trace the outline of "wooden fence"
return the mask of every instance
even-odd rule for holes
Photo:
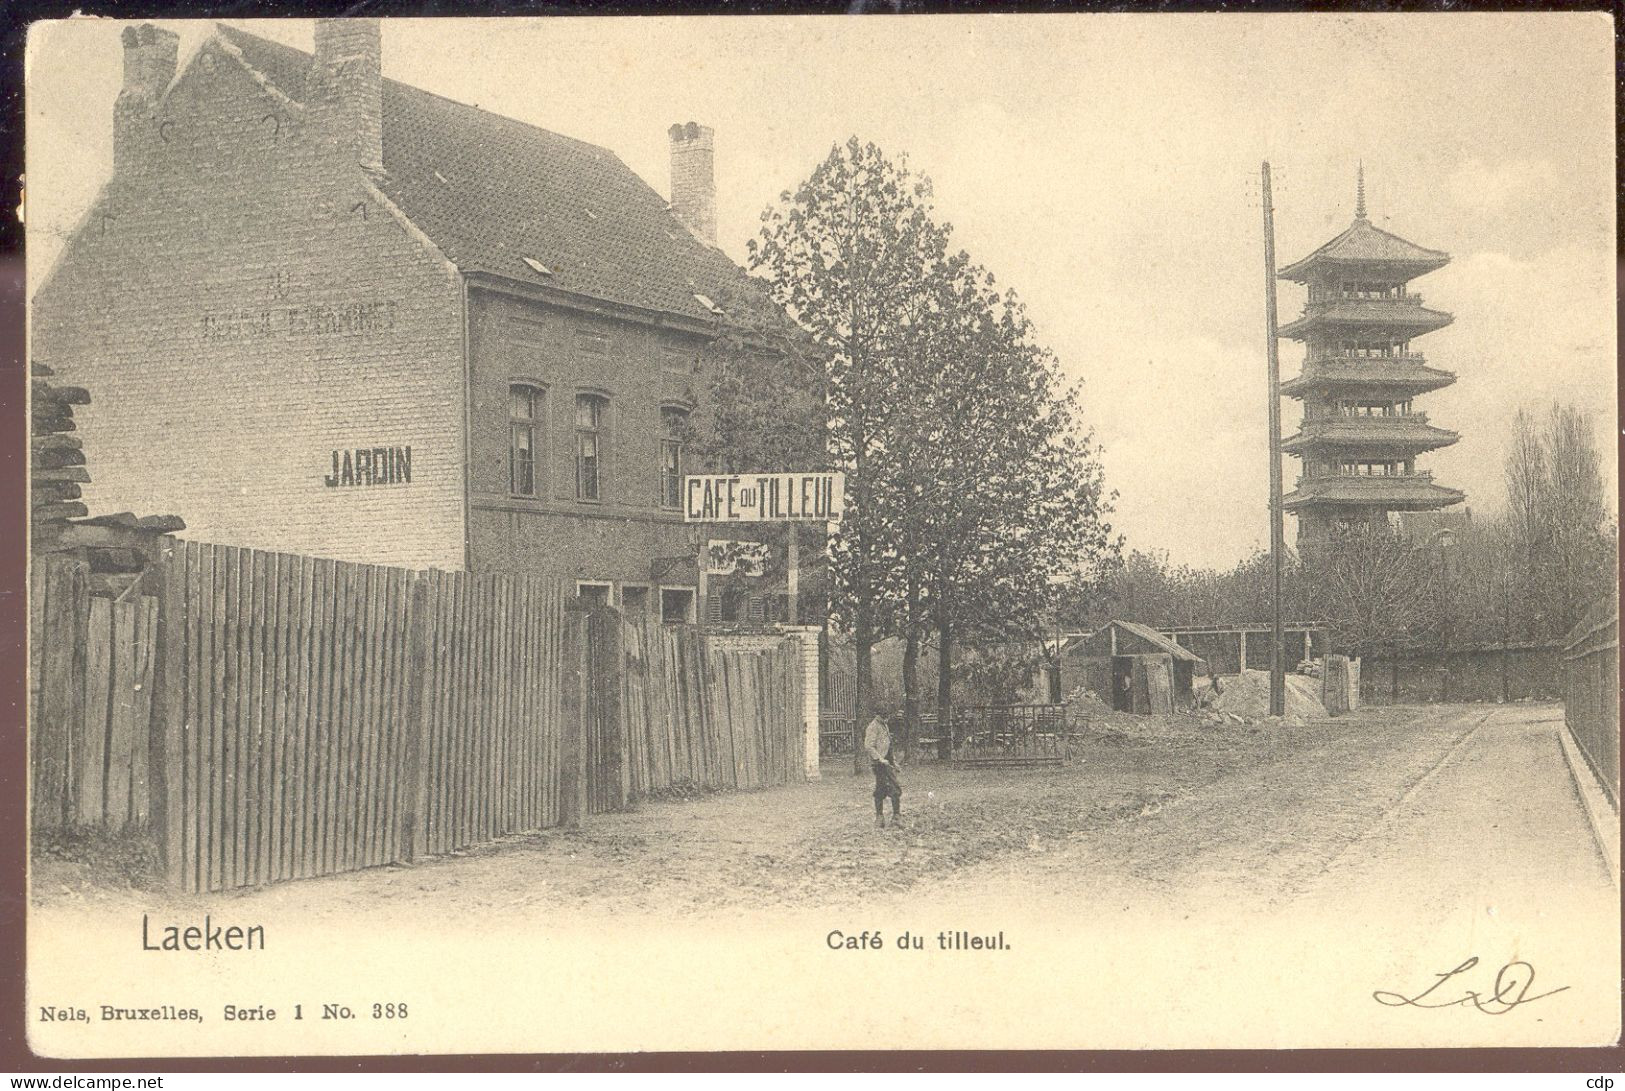
[[[148,774],[149,728],[158,616],[155,601],[145,596],[119,602],[89,595],[87,565],[67,556],[45,556],[33,566],[30,576],[30,717],[34,725],[32,818],[37,829],[68,824],[103,827],[115,831],[144,826],[148,819]]]
[[[1596,605],[1564,640],[1562,651],[1565,716],[1566,726],[1617,810],[1619,805],[1619,774],[1620,711],[1618,602],[1612,598]]]
[[[727,789],[782,783],[801,774],[800,666],[791,640],[767,652],[713,651],[696,630],[626,622],[613,610],[583,611],[558,580],[410,571],[188,542],[170,542],[155,579],[163,598],[121,604],[87,596],[84,567],[52,560],[34,566],[34,810],[37,824],[149,820],[172,884],[187,890],[215,890],[404,861],[624,807],[641,794],[684,783]]]

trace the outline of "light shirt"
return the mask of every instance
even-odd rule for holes
[[[864,746],[873,761],[886,761],[891,747],[891,738],[888,726],[885,721],[877,717],[867,725],[864,738]]]

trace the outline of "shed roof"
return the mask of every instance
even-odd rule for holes
[[[697,297],[738,298],[741,292],[762,298],[745,273],[718,249],[700,240],[671,211],[667,201],[609,150],[385,78],[382,82],[383,176],[374,179],[379,188],[462,272],[487,274],[616,303],[712,322],[717,314]],[[303,103],[313,55],[225,25],[216,26],[218,36],[237,51],[246,65],[291,99]],[[527,258],[549,270],[541,273]]]
[[[1146,626],[1137,623],[1114,619],[1086,639],[1086,645],[1102,634],[1115,627],[1122,632],[1128,633],[1161,651],[1169,654],[1179,660],[1199,664],[1206,662],[1202,658],[1160,633]]]

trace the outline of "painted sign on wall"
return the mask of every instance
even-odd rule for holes
[[[379,447],[333,450],[331,454],[331,473],[324,478],[326,488],[407,484],[411,482],[412,466],[412,447]]]
[[[817,472],[684,476],[684,522],[819,522],[840,521],[844,508],[844,474],[839,472]]]

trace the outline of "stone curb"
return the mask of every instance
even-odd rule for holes
[[[1560,721],[1556,725],[1556,732],[1578,796],[1586,815],[1598,849],[1617,889],[1621,882],[1620,833],[1620,820],[1592,770],[1570,735],[1566,724]]]

